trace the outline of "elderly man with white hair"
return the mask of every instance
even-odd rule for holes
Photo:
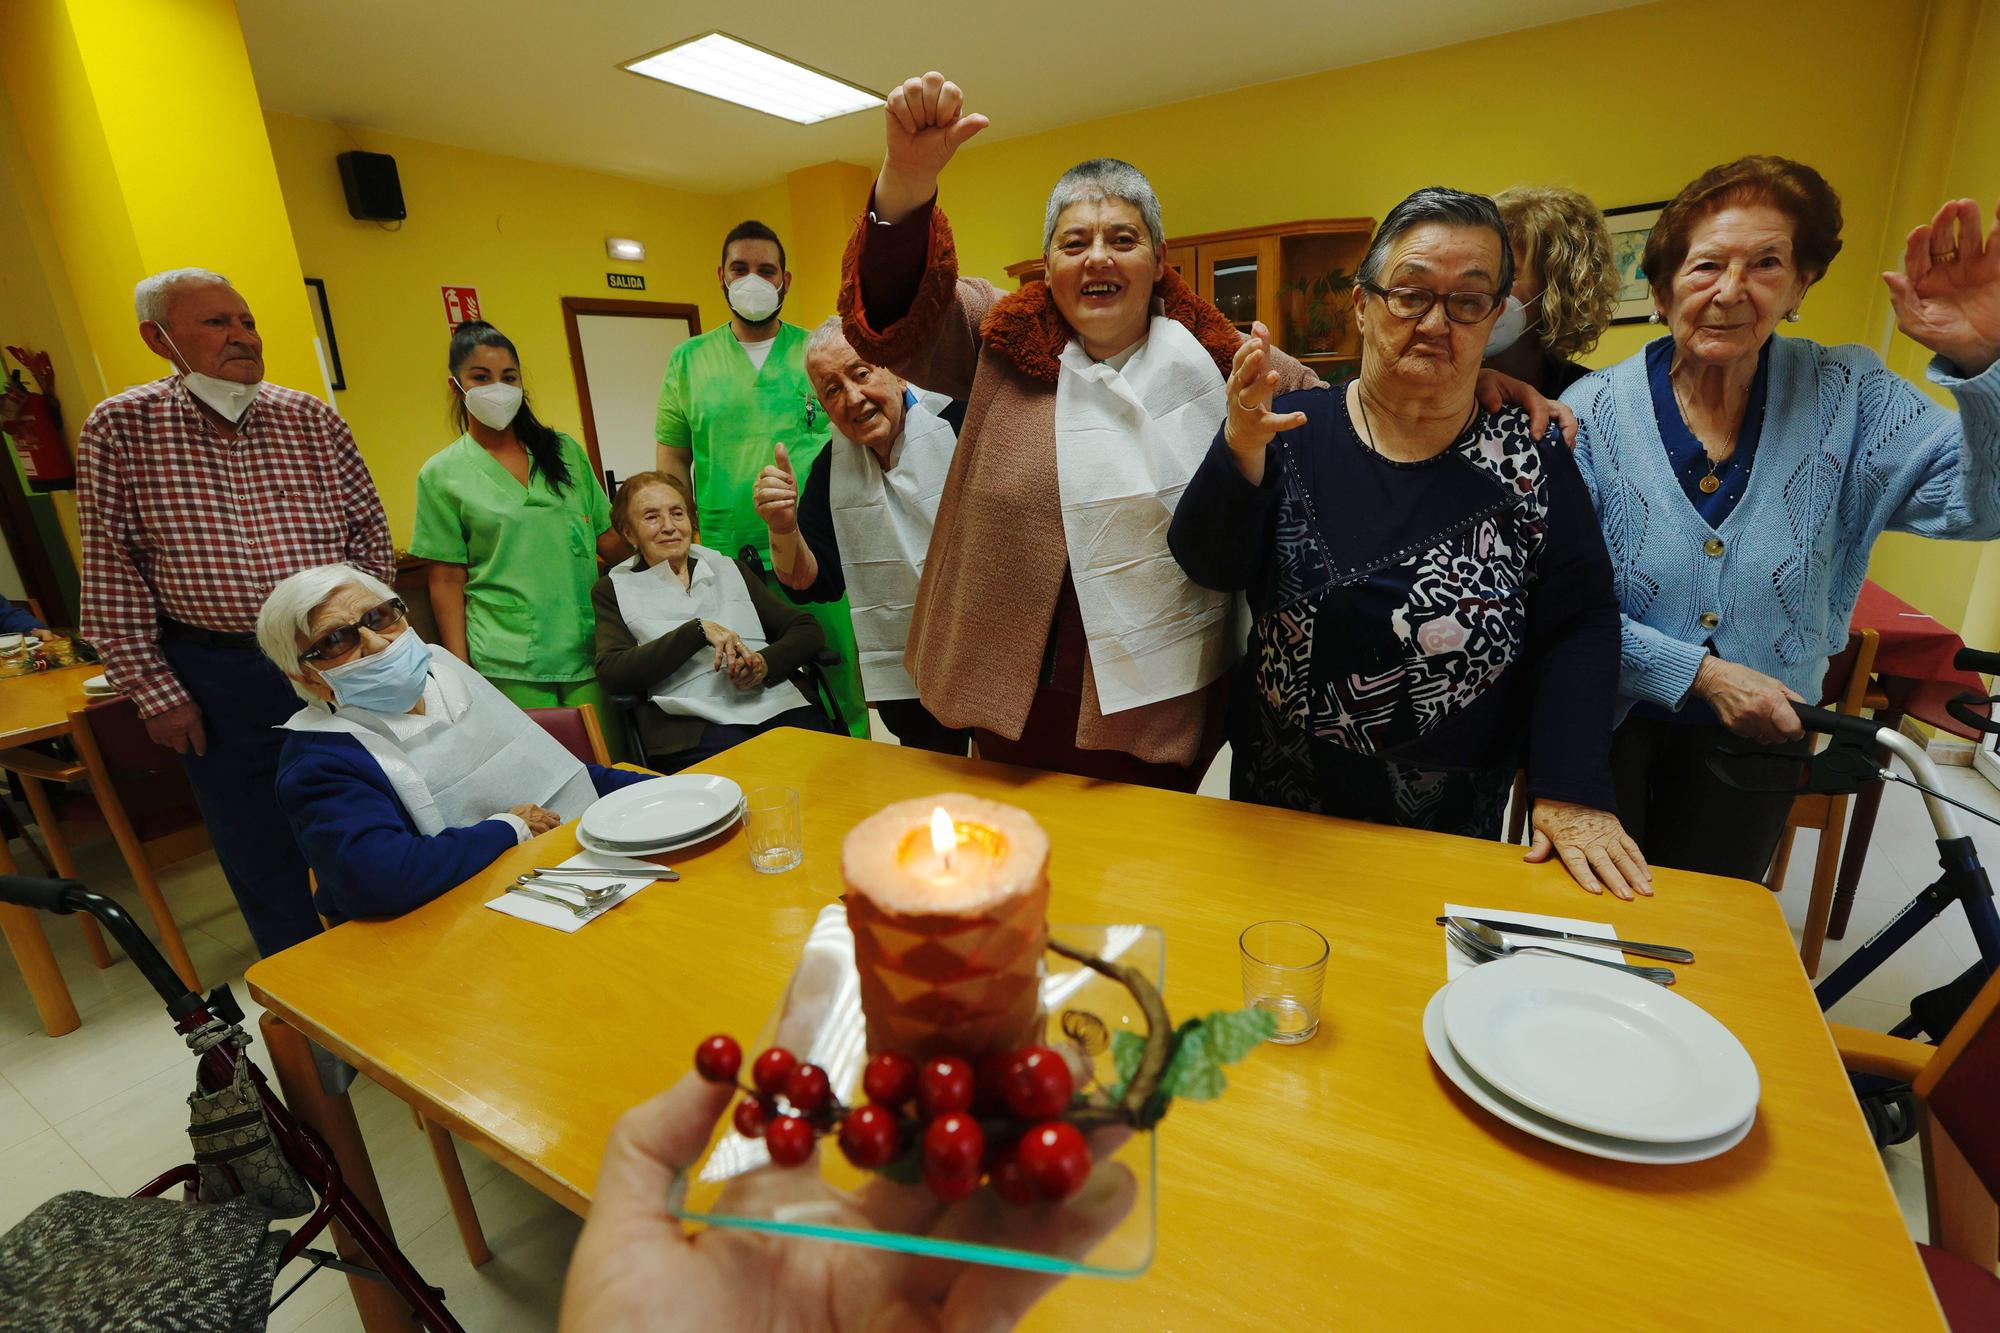
[[[276,729],[297,704],[284,678],[257,650],[254,628],[258,610],[279,581],[302,569],[344,561],[384,578],[393,577],[393,549],[379,497],[346,424],[329,406],[304,393],[265,382],[261,338],[246,300],[222,276],[202,269],[175,269],[142,280],[134,291],[140,338],[171,366],[171,374],[113,396],[94,408],[80,434],[78,502],[84,554],[80,629],[101,651],[112,684],[135,701],[153,739],[181,753],[226,877],[260,952],[268,955],[319,931],[305,865],[279,809],[274,782],[282,734]]]
[[[816,327],[805,345],[806,374],[835,431],[800,485],[785,445],[777,445],[775,463],[763,469],[752,490],[753,505],[769,529],[773,570],[797,602],[829,602],[848,597],[866,701],[904,746],[963,756],[969,752],[970,731],[945,727],[924,707],[904,662],[912,612],[942,493],[954,453],[962,405],[909,384],[890,370],[865,360],[847,341],[838,315]]]
[[[287,720],[275,787],[295,839],[318,878],[318,907],[329,921],[398,915],[430,901],[482,869],[511,847],[582,813],[597,797],[654,775],[583,764],[472,668],[449,652],[435,652],[407,622],[405,606],[382,581],[337,563],[301,571],[279,582],[257,618],[257,643],[306,705]]]

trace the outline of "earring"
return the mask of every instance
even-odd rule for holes
[[[1785,322],[1795,324],[1801,321],[1801,314],[1796,308],[1784,314],[1783,318]]]
[[[1657,325],[1663,322],[1662,317],[1659,311],[1655,310],[1648,315],[1647,320],[1649,324]]]

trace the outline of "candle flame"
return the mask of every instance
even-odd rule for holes
[[[934,808],[930,821],[930,832],[933,848],[940,860],[948,864],[950,856],[957,843],[956,828],[951,818],[942,805]]]

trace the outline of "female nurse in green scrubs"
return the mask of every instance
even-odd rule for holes
[[[576,441],[538,421],[523,396],[519,359],[513,343],[489,323],[460,324],[450,341],[449,366],[456,418],[465,433],[425,463],[418,476],[416,521],[410,554],[432,561],[428,582],[441,641],[522,708],[592,703],[604,718],[607,702],[594,677],[592,592],[600,567],[630,553],[612,526],[608,502],[586,452]]]

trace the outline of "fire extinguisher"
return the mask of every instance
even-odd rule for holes
[[[74,465],[62,433],[59,409],[54,392],[52,361],[48,355],[10,346],[6,350],[32,373],[39,389],[29,389],[19,369],[9,371],[4,390],[0,390],[0,429],[15,442],[25,477],[39,489],[66,489],[74,486]]]

